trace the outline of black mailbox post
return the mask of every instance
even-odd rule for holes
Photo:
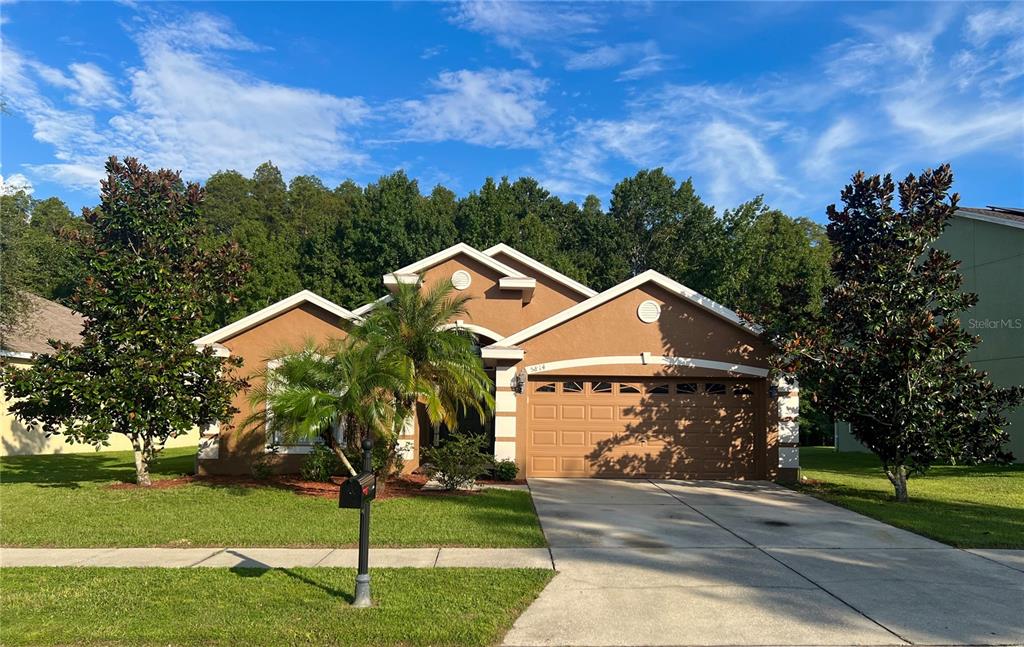
[[[363,457],[363,470],[360,475],[351,477],[343,483],[339,496],[339,508],[360,508],[360,518],[358,566],[353,607],[368,607],[372,605],[368,567],[369,530],[370,516],[370,503],[376,496],[376,480],[372,466],[372,439],[368,437],[362,441]]]

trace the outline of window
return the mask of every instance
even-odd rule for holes
[[[706,383],[704,386],[704,393],[712,395],[720,395],[726,393],[726,388],[724,384],[720,383]]]
[[[553,383],[546,383],[537,386],[535,390],[536,393],[552,393],[556,392],[556,385]]]
[[[659,384],[657,385],[652,385],[647,388],[647,393],[652,395],[669,394],[669,384]]]
[[[733,395],[737,396],[752,395],[752,390],[746,386],[738,385],[733,387]]]
[[[600,381],[602,382],[591,382],[591,393],[612,393],[612,384],[609,382]]]
[[[635,386],[630,384],[619,384],[619,394],[640,394],[640,389]]]
[[[677,383],[676,386],[676,394],[696,394],[698,391],[698,387],[696,383]]]
[[[582,393],[584,389],[583,383],[579,381],[568,381],[563,383],[562,393]]]
[[[301,454],[310,453],[315,445],[323,444],[323,438],[319,435],[291,439],[292,442],[285,444],[282,431],[275,423],[273,410],[268,407],[265,419],[265,424],[267,444],[265,451],[286,454]],[[272,394],[276,390],[281,387],[281,381],[274,372],[281,364],[284,359],[274,359],[267,362],[268,376],[268,394]],[[334,436],[339,442],[343,442],[345,430],[345,420],[339,420],[331,426]],[[318,355],[313,355],[317,359],[323,359]]]

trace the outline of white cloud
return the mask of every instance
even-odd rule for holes
[[[656,42],[650,40],[643,42],[620,43],[613,45],[604,45],[572,54],[566,62],[566,70],[595,70],[621,66],[627,63],[631,66],[619,75],[619,80],[633,80],[662,71],[665,63],[672,58],[661,53]]]
[[[530,147],[539,145],[543,139],[538,122],[546,109],[542,96],[549,83],[524,70],[504,70],[486,69],[481,71],[462,70],[442,73],[432,84],[438,91],[421,99],[401,102],[398,113],[409,125],[401,133],[407,141],[439,141],[452,140],[487,146]]]
[[[31,181],[25,175],[18,173],[5,177],[0,174],[0,195],[11,195],[19,191],[23,191],[30,195],[34,192],[34,187]]]
[[[798,213],[819,213],[854,171],[882,172],[916,170],[960,157],[976,151],[991,151],[1019,159],[1024,156],[1024,30],[1024,5],[1005,6],[940,6],[922,21],[915,9],[902,8],[849,22],[857,33],[823,50],[819,63],[793,77],[771,73],[739,83],[668,85],[629,96],[621,117],[577,121],[544,156],[536,173],[552,187],[561,187],[574,197],[594,192],[604,196],[614,181],[638,168],[662,166],[678,178],[692,177],[711,202],[722,209],[763,192],[771,203]],[[579,69],[620,66],[628,59],[624,47],[604,46],[576,55],[569,66]]]
[[[809,176],[816,177],[828,176],[839,165],[839,161],[845,158],[844,153],[862,138],[861,126],[848,117],[841,117],[820,135],[807,155],[802,162],[803,169]]]
[[[566,4],[533,2],[522,2],[511,0],[472,0],[458,4],[450,16],[451,22],[457,26],[493,37],[499,45],[511,50],[520,58],[535,67],[540,63],[528,46],[536,41],[559,39],[595,31],[599,21],[594,10],[584,10],[578,6]]]
[[[68,90],[69,94],[67,100],[75,105],[86,108],[107,107],[115,110],[122,106],[122,98],[114,80],[101,68],[93,63],[73,63],[68,66],[69,73],[38,63],[33,64],[33,68],[42,79],[53,86]]]
[[[193,13],[169,23],[150,23],[133,33],[143,61],[121,81],[129,90],[126,97],[116,98],[115,83],[100,67],[86,63],[71,64],[67,73],[30,61],[4,43],[3,83],[12,111],[22,114],[31,123],[35,140],[54,146],[55,162],[31,167],[39,175],[74,188],[96,188],[105,158],[112,154],[137,156],[151,166],[181,169],[186,177],[200,179],[224,168],[252,169],[269,158],[288,175],[364,165],[367,157],[353,145],[351,129],[369,117],[369,110],[362,98],[347,98],[261,80],[234,69],[217,56],[218,50],[252,52],[260,49],[221,18]],[[64,103],[54,100],[37,85],[37,79],[70,92]],[[99,124],[93,109],[101,105],[116,114]]]

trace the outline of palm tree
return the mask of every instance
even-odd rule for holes
[[[452,285],[446,281],[422,293],[415,285],[400,284],[391,301],[373,310],[343,343],[336,341],[319,348],[308,342],[300,352],[280,352],[275,366],[262,373],[250,396],[255,412],[244,424],[262,424],[284,444],[318,436],[330,447],[350,472],[356,474],[334,432],[343,424],[352,432],[346,436],[357,442],[365,432],[373,435],[384,451],[384,464],[378,472],[383,478],[389,477],[398,458],[398,439],[401,428],[421,403],[431,422],[456,428],[459,415],[472,408],[485,420],[493,411],[492,383],[484,370],[470,332],[449,326],[451,321],[466,315],[467,297],[452,297]]]
[[[356,472],[344,453],[344,448],[335,431],[343,428],[356,446],[364,433],[387,438],[395,426],[395,419],[404,419],[405,413],[395,395],[409,383],[408,376],[404,375],[405,363],[355,340],[330,342],[320,348],[309,342],[298,352],[282,351],[271,367],[257,375],[259,383],[248,396],[255,412],[244,422],[246,426],[265,425],[271,439],[284,445],[318,437],[332,450],[353,476]]]
[[[403,365],[398,372],[408,381],[395,395],[400,411],[411,416],[417,404],[422,404],[432,424],[444,423],[454,430],[461,414],[470,409],[475,410],[482,420],[488,418],[494,410],[493,384],[484,370],[472,335],[463,329],[452,327],[451,322],[467,315],[468,296],[452,296],[453,288],[449,281],[443,281],[424,291],[417,285],[400,283],[388,304],[372,311],[361,325],[352,330],[354,337],[382,356],[391,357]],[[395,431],[387,460],[389,468],[397,457],[398,428],[404,423],[405,418],[397,418]]]

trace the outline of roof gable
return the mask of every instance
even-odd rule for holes
[[[309,303],[341,318],[350,321],[357,321],[361,318],[351,311],[308,290],[299,292],[195,340],[194,344],[199,346],[217,344],[276,317],[305,303]]]
[[[531,257],[503,243],[501,243],[484,250],[482,254],[493,257],[504,254],[535,271],[589,298],[597,295],[596,291],[584,285]]]
[[[672,294],[688,301],[723,320],[751,334],[759,335],[762,329],[746,322],[736,312],[653,270],[648,270],[584,301],[520,331],[488,347],[494,349],[514,347],[518,344],[557,326],[648,283],[656,284]]]

